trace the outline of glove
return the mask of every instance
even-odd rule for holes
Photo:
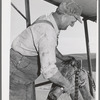
[[[64,56],[63,59],[62,65],[63,63],[63,65],[67,65],[71,64],[73,67],[76,63],[76,59],[74,57],[70,56]]]
[[[63,62],[66,61],[64,62],[72,60],[76,59],[72,56],[63,56],[62,58]]]

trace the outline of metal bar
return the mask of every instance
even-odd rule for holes
[[[35,83],[35,87],[37,87],[48,84],[53,83],[49,81],[45,81],[47,82],[44,82],[36,84]]]
[[[17,9],[17,8],[12,2],[11,4],[16,11],[26,20],[28,19]]]
[[[56,6],[59,6],[60,3],[52,0],[43,0],[50,3]]]
[[[36,100],[36,96],[35,93],[36,95],[35,90],[35,83],[34,81],[32,85],[33,93],[32,100]]]
[[[3,42],[2,39],[3,39],[2,36],[3,35],[2,30],[2,24],[3,26],[2,19],[2,8],[3,10],[2,5],[3,7],[2,2],[4,1],[0,0],[0,34],[1,32],[0,37],[0,48],[2,48],[2,43]],[[3,70],[2,65],[2,60],[0,60],[0,78],[2,81],[2,68]],[[1,95],[2,91],[2,82],[0,82],[0,100],[2,100],[2,93]],[[2,49],[1,50],[0,55],[0,59],[2,59]]]
[[[25,6],[26,16],[27,20],[26,21],[26,26],[29,27],[31,25],[30,20],[30,11],[29,0],[25,0]]]
[[[93,80],[93,78],[92,75],[93,77],[92,72],[92,67],[90,55],[89,41],[88,30],[87,23],[87,19],[83,19],[84,23],[85,35],[86,40],[87,54],[88,65],[89,73],[90,76]],[[93,84],[92,80],[89,80],[90,92],[92,96],[94,96],[93,91],[92,82]]]

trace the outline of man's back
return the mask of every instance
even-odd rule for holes
[[[44,43],[47,43],[48,41],[51,41],[51,45],[52,43],[55,44],[56,47],[57,43],[57,38],[58,34],[55,30],[55,29],[50,21],[49,21],[45,18],[44,20],[44,17],[42,21],[41,19],[36,20],[36,22],[31,25],[31,26],[27,28],[14,40],[12,44],[12,48],[16,51],[20,52],[22,55],[31,56],[36,56],[37,54],[38,49],[38,45],[41,40],[41,38],[48,38],[48,40],[47,42]]]
[[[12,46],[12,48],[16,51],[20,52],[21,54],[29,56],[33,56],[37,55],[37,53],[34,46],[33,41],[34,41],[32,35],[30,27],[26,29],[13,41]]]

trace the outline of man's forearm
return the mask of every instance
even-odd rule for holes
[[[49,79],[50,81],[65,88],[66,90],[70,88],[70,84],[68,80],[66,80],[66,78],[58,71],[57,73],[50,78]]]
[[[58,49],[56,47],[56,57],[63,61],[70,60],[74,60],[75,58],[71,56],[64,56],[60,53]]]
[[[60,59],[61,60],[63,60],[63,55],[59,52],[57,48],[56,49],[56,57]]]

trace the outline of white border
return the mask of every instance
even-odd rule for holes
[[[9,46],[10,40],[10,12],[11,14],[10,6],[11,8],[10,4],[10,0],[2,0],[2,100],[9,100],[9,52],[10,46],[9,48],[10,44]]]
[[[97,36],[97,49],[96,62],[96,96],[95,100],[99,100],[99,97],[98,99],[99,95],[99,31],[98,33],[99,27],[99,20],[98,16],[99,6],[99,1],[97,0],[97,33],[98,31]]]
[[[2,100],[9,100],[9,57],[10,43],[10,19],[11,7],[10,2],[12,1],[8,0],[2,0]],[[97,76],[96,85],[96,91],[97,89],[96,96],[96,100],[100,100],[98,98],[99,95],[98,94],[98,87],[99,89],[98,84],[98,75],[99,71],[98,73],[99,68],[98,68],[99,66],[97,66],[96,70],[96,78]],[[99,35],[98,33],[97,44],[97,65],[98,65],[99,61],[98,60],[99,51],[98,50],[99,49],[98,46],[98,41]],[[99,17],[98,19],[97,17],[97,25],[99,21],[98,22]],[[97,9],[98,7],[98,0],[97,1]],[[97,31],[99,28],[100,27],[97,27]],[[98,12],[98,8],[97,11]],[[97,14],[98,17],[98,13]]]

